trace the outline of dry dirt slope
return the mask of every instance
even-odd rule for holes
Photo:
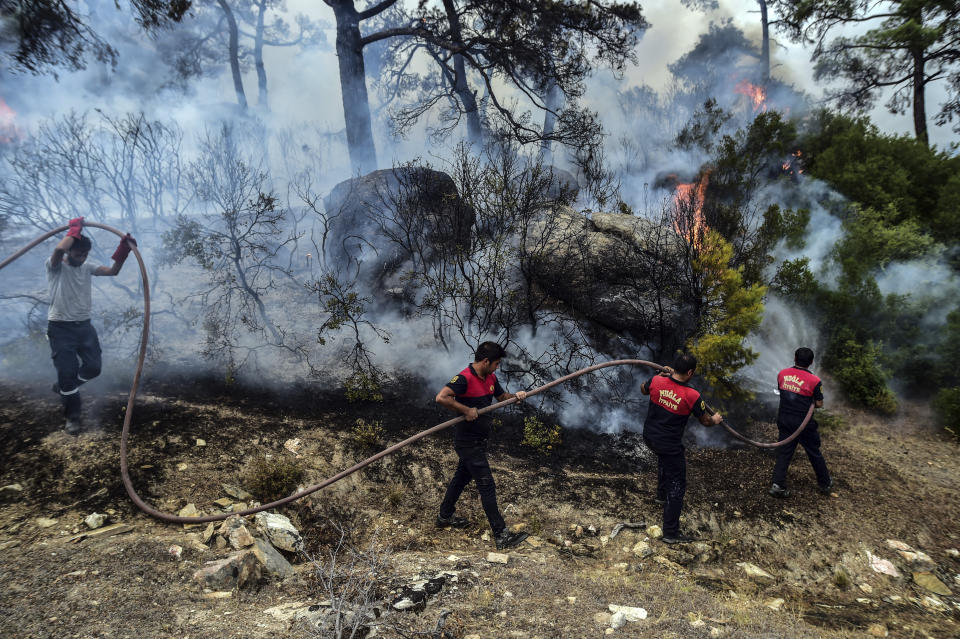
[[[448,582],[424,607],[387,615],[379,636],[426,637],[445,610],[448,637],[855,637],[887,634],[896,637],[960,637],[960,563],[949,551],[960,547],[960,508],[957,497],[960,457],[955,443],[925,427],[922,406],[885,421],[852,411],[839,411],[847,423],[824,434],[826,452],[839,484],[834,498],[817,495],[806,461],[799,458],[790,471],[795,497],[779,502],[764,495],[772,462],[769,454],[741,448],[690,451],[686,526],[701,537],[703,545],[678,551],[632,528],[609,537],[618,521],[659,522],[659,512],[649,496],[654,474],[649,456],[633,437],[613,438],[569,432],[559,454],[547,459],[519,447],[515,422],[506,414],[491,456],[508,523],[526,525],[534,540],[511,552],[507,565],[487,562],[484,519],[475,495],[468,489],[460,510],[476,524],[465,531],[435,531],[432,516],[456,460],[443,435],[406,450],[285,511],[300,527],[314,556],[323,557],[336,537],[333,523],[343,525],[359,548],[373,541],[390,562],[382,583],[385,590],[447,569],[458,572],[457,583]],[[288,616],[327,597],[314,578],[315,567],[302,556],[292,557],[297,573],[281,582],[265,580],[222,599],[208,599],[191,577],[199,566],[228,552],[191,547],[193,532],[139,515],[125,495],[118,474],[118,431],[124,402],[121,393],[107,393],[89,408],[94,427],[76,439],[60,432],[55,397],[34,396],[8,383],[0,384],[0,487],[19,482],[24,490],[0,505],[0,637],[307,637],[314,633]],[[191,503],[213,513],[227,483],[241,483],[244,464],[259,451],[293,459],[304,467],[310,484],[368,455],[351,432],[358,419],[382,421],[385,442],[398,441],[443,417],[430,407],[359,406],[305,392],[279,398],[189,381],[146,388],[136,410],[131,461],[134,482],[149,501],[169,511]],[[93,511],[134,527],[124,535],[70,542]],[[610,632],[610,604],[643,607],[650,616]],[[932,572],[953,594],[940,596],[915,583],[912,572]],[[929,555],[933,565],[909,561],[887,545],[891,538]],[[870,569],[868,554],[892,561],[901,576],[887,576]],[[764,568],[771,579],[747,577],[745,562]],[[283,445],[299,437],[298,458]],[[167,552],[171,544],[185,548],[179,560]],[[644,539],[654,554],[641,557]]]

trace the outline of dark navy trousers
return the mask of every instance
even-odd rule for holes
[[[787,470],[798,444],[803,446],[812,465],[819,486],[827,486],[830,482],[830,475],[823,456],[820,450],[821,442],[817,422],[812,419],[802,433],[793,441],[776,449],[776,459],[772,482],[784,488],[787,486],[786,482]],[[793,434],[799,425],[791,426],[778,421],[779,436],[781,440]]]
[[[75,322],[71,321],[49,321],[47,333],[51,349],[51,354],[58,378],[58,384],[65,415],[68,419],[75,419],[80,417],[82,405],[79,392],[79,386],[99,375],[101,371],[101,348],[96,331],[89,320]]]
[[[485,512],[494,535],[498,535],[507,527],[498,507],[495,484],[486,454],[486,441],[481,442],[455,442],[455,450],[459,458],[458,465],[441,504],[439,513],[442,518],[449,518],[454,514],[456,503],[465,488],[471,481],[475,481],[480,497],[482,506]]]
[[[644,436],[645,443],[657,454],[658,461],[657,476],[657,498],[665,501],[663,514],[662,531],[665,536],[676,536],[679,532],[679,522],[687,485],[686,472],[685,452],[682,445],[660,446],[649,438]]]

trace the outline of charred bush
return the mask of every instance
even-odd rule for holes
[[[285,497],[295,490],[304,477],[305,473],[304,468],[295,462],[283,457],[271,456],[260,454],[253,457],[243,476],[243,485],[259,500],[264,503],[272,502]]]

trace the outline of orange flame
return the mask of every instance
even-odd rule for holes
[[[746,80],[741,80],[734,88],[735,92],[746,96],[752,100],[754,112],[760,111],[767,112],[767,93],[765,87],[754,85]]]
[[[20,137],[20,130],[15,126],[16,113],[0,96],[0,143],[8,143],[12,142]]]
[[[803,174],[803,169],[800,163],[802,159],[802,151],[798,150],[792,154],[792,158],[782,162],[782,168],[783,172],[791,174],[795,173],[799,175]]]
[[[699,250],[703,248],[704,239],[708,229],[703,211],[707,185],[709,181],[709,172],[705,172],[698,182],[677,184],[674,196],[674,206],[675,210],[674,223],[674,230],[683,237],[693,246]]]

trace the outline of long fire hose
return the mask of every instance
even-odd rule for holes
[[[282,499],[254,508],[224,514],[190,517],[175,515],[157,510],[149,505],[136,493],[129,475],[127,452],[130,425],[132,420],[135,400],[142,372],[148,342],[150,311],[150,301],[148,275],[143,259],[136,245],[128,244],[137,260],[142,280],[144,305],[143,326],[137,363],[127,402],[121,434],[120,457],[122,481],[129,497],[142,511],[160,520],[175,523],[202,523],[222,520],[233,515],[248,515],[278,507],[318,491],[391,454],[423,438],[447,428],[466,419],[462,416],[444,422],[416,434],[318,483]],[[527,396],[535,395],[580,376],[606,367],[626,365],[645,366],[661,372],[670,372],[669,368],[642,359],[620,359],[593,365],[566,375],[527,392]],[[767,443],[754,441],[735,431],[724,419],[721,423],[732,436],[752,445],[762,448],[774,448],[785,445],[798,437],[810,421],[814,408],[813,403],[799,428],[788,437],[778,442]],[[48,238],[68,229],[68,225],[64,225],[40,236],[13,255],[0,263],[2,269]],[[511,398],[478,410],[479,415],[519,402],[518,398]],[[83,226],[99,228],[113,233],[123,238],[126,234],[107,225],[86,221]]]

